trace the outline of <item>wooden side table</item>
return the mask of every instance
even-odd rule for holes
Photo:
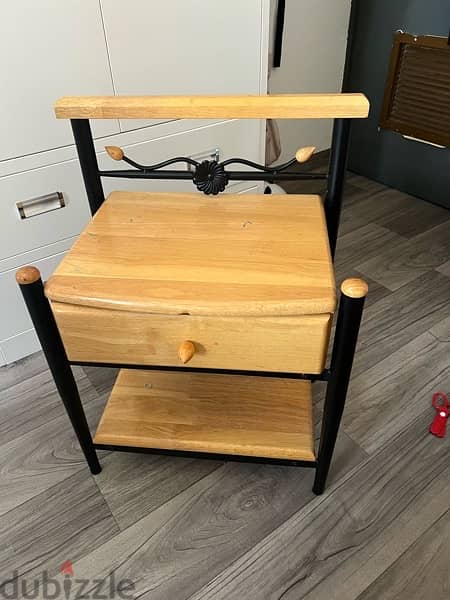
[[[93,218],[44,287],[37,269],[25,266],[17,272],[17,279],[57,386],[92,473],[101,471],[95,449],[180,453],[316,467],[314,493],[323,493],[344,406],[367,285],[357,278],[343,282],[330,367],[325,365],[336,298],[332,258],[335,247],[342,195],[350,119],[367,115],[368,103],[361,94],[247,97],[69,98],[57,102],[57,116],[71,119]],[[158,165],[139,165],[118,148],[107,148],[111,158],[129,163],[131,170],[99,171],[87,118],[150,118],[166,116],[195,118],[218,117],[264,118],[336,117],[329,174],[324,175],[288,170],[296,162],[305,162],[314,149],[304,147],[291,162],[271,169],[242,159],[197,163],[188,157],[177,157]],[[120,366],[120,372],[92,440],[70,365]],[[324,202],[315,195],[216,195],[233,179],[328,178],[328,192]],[[190,179],[207,195],[130,192],[113,192],[105,201],[101,184],[103,176]],[[311,385],[316,379],[328,382],[318,453],[314,446]],[[179,161],[190,163],[191,170],[165,170]],[[230,164],[244,164],[254,170],[229,171]]]

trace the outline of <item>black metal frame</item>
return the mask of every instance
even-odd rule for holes
[[[344,407],[364,302],[364,298],[354,298],[341,294],[330,368],[319,374],[291,373],[239,370],[123,364],[88,363],[69,361],[48,300],[45,296],[42,281],[38,280],[31,283],[19,283],[22,293],[59,392],[92,473],[97,474],[101,469],[96,453],[98,449],[206,457],[217,460],[234,460],[313,467],[316,471],[313,491],[320,495],[324,490]],[[317,461],[299,461],[231,455],[224,455],[154,449],[95,444],[92,439],[70,365],[74,364],[186,372],[225,373],[235,375],[245,375],[328,381]],[[137,177],[167,179],[193,179],[192,171],[158,171],[154,165],[151,170],[137,171],[99,171],[89,120],[72,120],[72,126],[85,185],[92,214],[96,212],[104,200],[104,195],[101,180],[101,176]],[[338,119],[334,123],[327,195],[324,204],[331,253],[334,257],[342,201],[350,127],[350,120]],[[229,177],[249,181],[265,179],[274,180],[289,178],[306,179],[327,177],[319,174],[284,173],[275,167],[258,172],[246,171],[228,173]],[[238,162],[247,162],[242,159],[232,159]]]

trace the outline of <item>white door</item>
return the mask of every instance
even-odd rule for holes
[[[266,57],[262,54],[266,24],[266,0],[166,0],[162,2],[155,0],[101,0],[102,8],[116,94],[144,95],[199,94],[257,94],[266,92]],[[127,130],[142,126],[142,122],[126,121],[121,123],[122,130]]]
[[[64,95],[112,95],[113,89],[99,3],[95,0],[16,0],[1,2],[0,19],[0,139],[0,161],[74,143],[68,121],[56,121],[52,108],[56,99]],[[97,121],[94,128],[95,135],[111,134],[118,131],[118,123],[114,121]]]

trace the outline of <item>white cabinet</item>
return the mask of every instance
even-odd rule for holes
[[[128,0],[124,11],[124,0],[101,0],[103,15],[115,90],[117,94],[141,95],[202,94],[254,94],[265,93],[267,79],[265,38],[268,34],[267,27],[263,27],[267,2],[259,0],[182,0]],[[126,130],[142,126],[138,121],[122,121],[121,128]]]
[[[2,91],[0,98],[0,161],[74,143],[68,122],[54,119],[53,105],[56,98],[63,95],[109,95],[114,93],[104,37],[100,8],[96,0],[16,0],[1,2],[0,35],[0,87]],[[96,135],[104,135],[118,131],[118,123],[113,121],[97,122],[95,129]]]

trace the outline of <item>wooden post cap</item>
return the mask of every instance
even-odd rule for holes
[[[178,353],[179,357],[185,365],[194,355],[196,351],[195,344],[191,341],[185,341],[179,346]]]
[[[16,280],[19,285],[25,285],[34,283],[39,280],[41,276],[39,271],[36,267],[32,266],[24,266],[17,270],[16,275]]]
[[[304,147],[297,150],[295,157],[298,163],[304,163],[306,162],[311,158],[314,153],[316,149],[316,147],[312,146],[307,146],[309,147]]]
[[[120,147],[114,146],[105,146],[105,149],[108,155],[114,160],[118,161],[122,160],[124,156],[124,152],[123,151]]]
[[[351,298],[362,298],[366,296],[368,292],[368,284],[363,279],[357,278],[348,278],[342,282],[340,289],[343,294]]]

